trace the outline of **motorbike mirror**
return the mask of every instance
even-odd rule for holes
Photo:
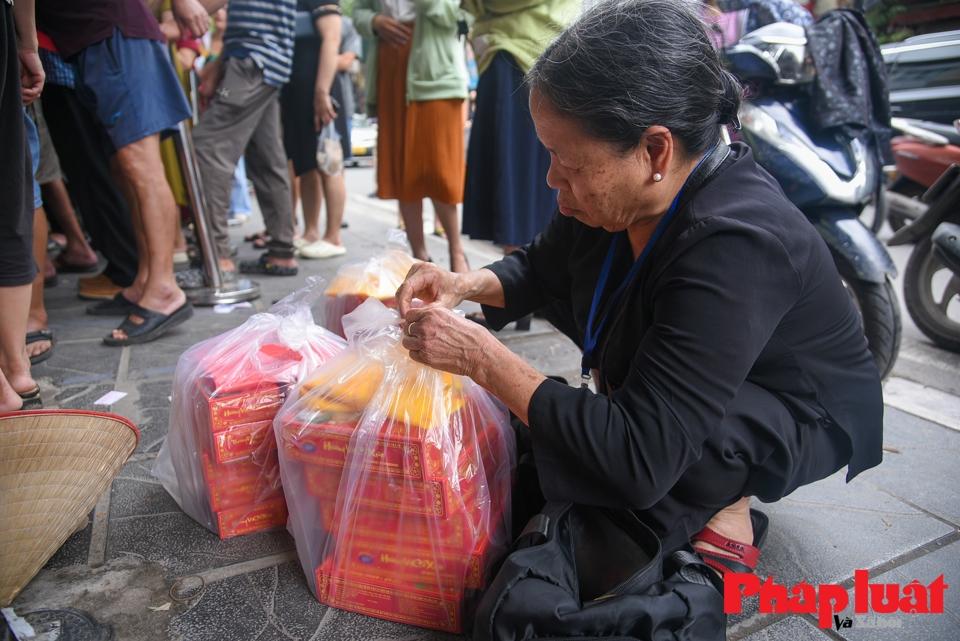
[[[725,50],[724,55],[734,75],[743,80],[752,81],[776,81],[779,70],[777,63],[768,55],[752,45],[746,44],[737,44]]]

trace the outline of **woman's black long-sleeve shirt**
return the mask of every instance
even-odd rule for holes
[[[547,380],[538,387],[529,404],[529,422],[538,464],[563,466],[564,474],[550,477],[563,487],[544,488],[550,498],[645,509],[656,503],[699,456],[702,444],[721,424],[726,408],[746,380],[778,397],[800,424],[825,417],[848,434],[852,450],[847,479],[881,462],[883,404],[879,376],[862,331],[859,315],[843,285],[827,246],[806,218],[788,201],[773,178],[756,165],[748,147],[735,143],[726,158],[705,182],[682,198],[676,214],[608,321],[590,365],[601,372],[600,394]],[[599,274],[613,235],[558,215],[534,243],[489,266],[504,287],[505,308],[484,307],[485,316],[495,329],[555,301],[569,301],[581,342]],[[626,275],[633,260],[628,243],[622,242],[606,289],[611,292]],[[610,479],[630,479],[629,488]]]

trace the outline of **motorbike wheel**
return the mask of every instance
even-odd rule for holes
[[[889,189],[889,190],[898,194],[912,198],[919,199],[927,189],[921,185],[905,177],[899,177]],[[894,232],[911,223],[916,219],[914,217],[906,215],[897,208],[889,205],[889,200],[886,206],[887,216],[886,214],[887,221]]]
[[[902,334],[902,325],[899,307],[893,287],[888,278],[882,283],[867,282],[857,278],[853,269],[844,264],[838,264],[844,286],[861,315],[862,325],[869,349],[874,358],[882,379],[886,378],[894,366],[899,350]]]
[[[927,237],[915,246],[908,260],[904,278],[904,292],[907,309],[911,317],[921,331],[940,347],[956,352],[960,352],[960,276],[953,273],[935,256],[931,239]],[[939,300],[934,294],[938,289],[940,293]],[[945,285],[941,289],[938,285],[945,280]],[[953,311],[953,319],[949,314]]]

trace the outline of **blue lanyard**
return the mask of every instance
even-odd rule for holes
[[[710,149],[699,161],[675,197],[667,211],[658,223],[653,233],[640,254],[631,267],[626,277],[611,295],[606,307],[607,311],[595,326],[596,317],[602,295],[605,290],[619,241],[624,232],[615,235],[611,241],[595,289],[588,318],[583,345],[583,355],[581,363],[581,387],[587,387],[590,378],[590,361],[611,312],[616,306],[620,298],[636,278],[646,259],[669,224],[677,209],[684,190],[690,177],[694,175],[704,161],[714,150]]]

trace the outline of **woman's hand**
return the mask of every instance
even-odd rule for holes
[[[439,370],[470,377],[476,380],[483,377],[490,356],[501,344],[483,327],[458,315],[451,310],[437,305],[414,309],[405,314],[400,324],[404,335],[401,345],[410,351],[410,357],[414,360]]]
[[[465,298],[460,291],[458,284],[458,275],[443,269],[432,263],[418,262],[410,269],[396,294],[400,315],[405,318],[411,310],[413,298],[417,298],[428,304],[434,304],[452,309],[461,303]]]
[[[325,126],[336,118],[337,114],[331,97],[328,91],[324,90],[321,86],[317,85],[314,95],[314,123],[315,131],[319,133]]]
[[[217,58],[206,63],[201,70],[199,74],[200,82],[198,88],[199,99],[201,110],[205,110],[213,98],[222,79],[224,68],[221,58]]]
[[[181,31],[187,32],[195,38],[199,38],[203,36],[209,28],[209,15],[205,7],[197,0],[173,0],[172,5],[173,14]]]
[[[36,49],[19,49],[21,91],[22,105],[27,106],[40,97],[45,81],[45,74],[38,53]]]
[[[372,26],[379,38],[390,44],[397,46],[401,46],[405,45],[412,35],[412,31],[411,27],[383,14],[377,14],[372,21]]]

